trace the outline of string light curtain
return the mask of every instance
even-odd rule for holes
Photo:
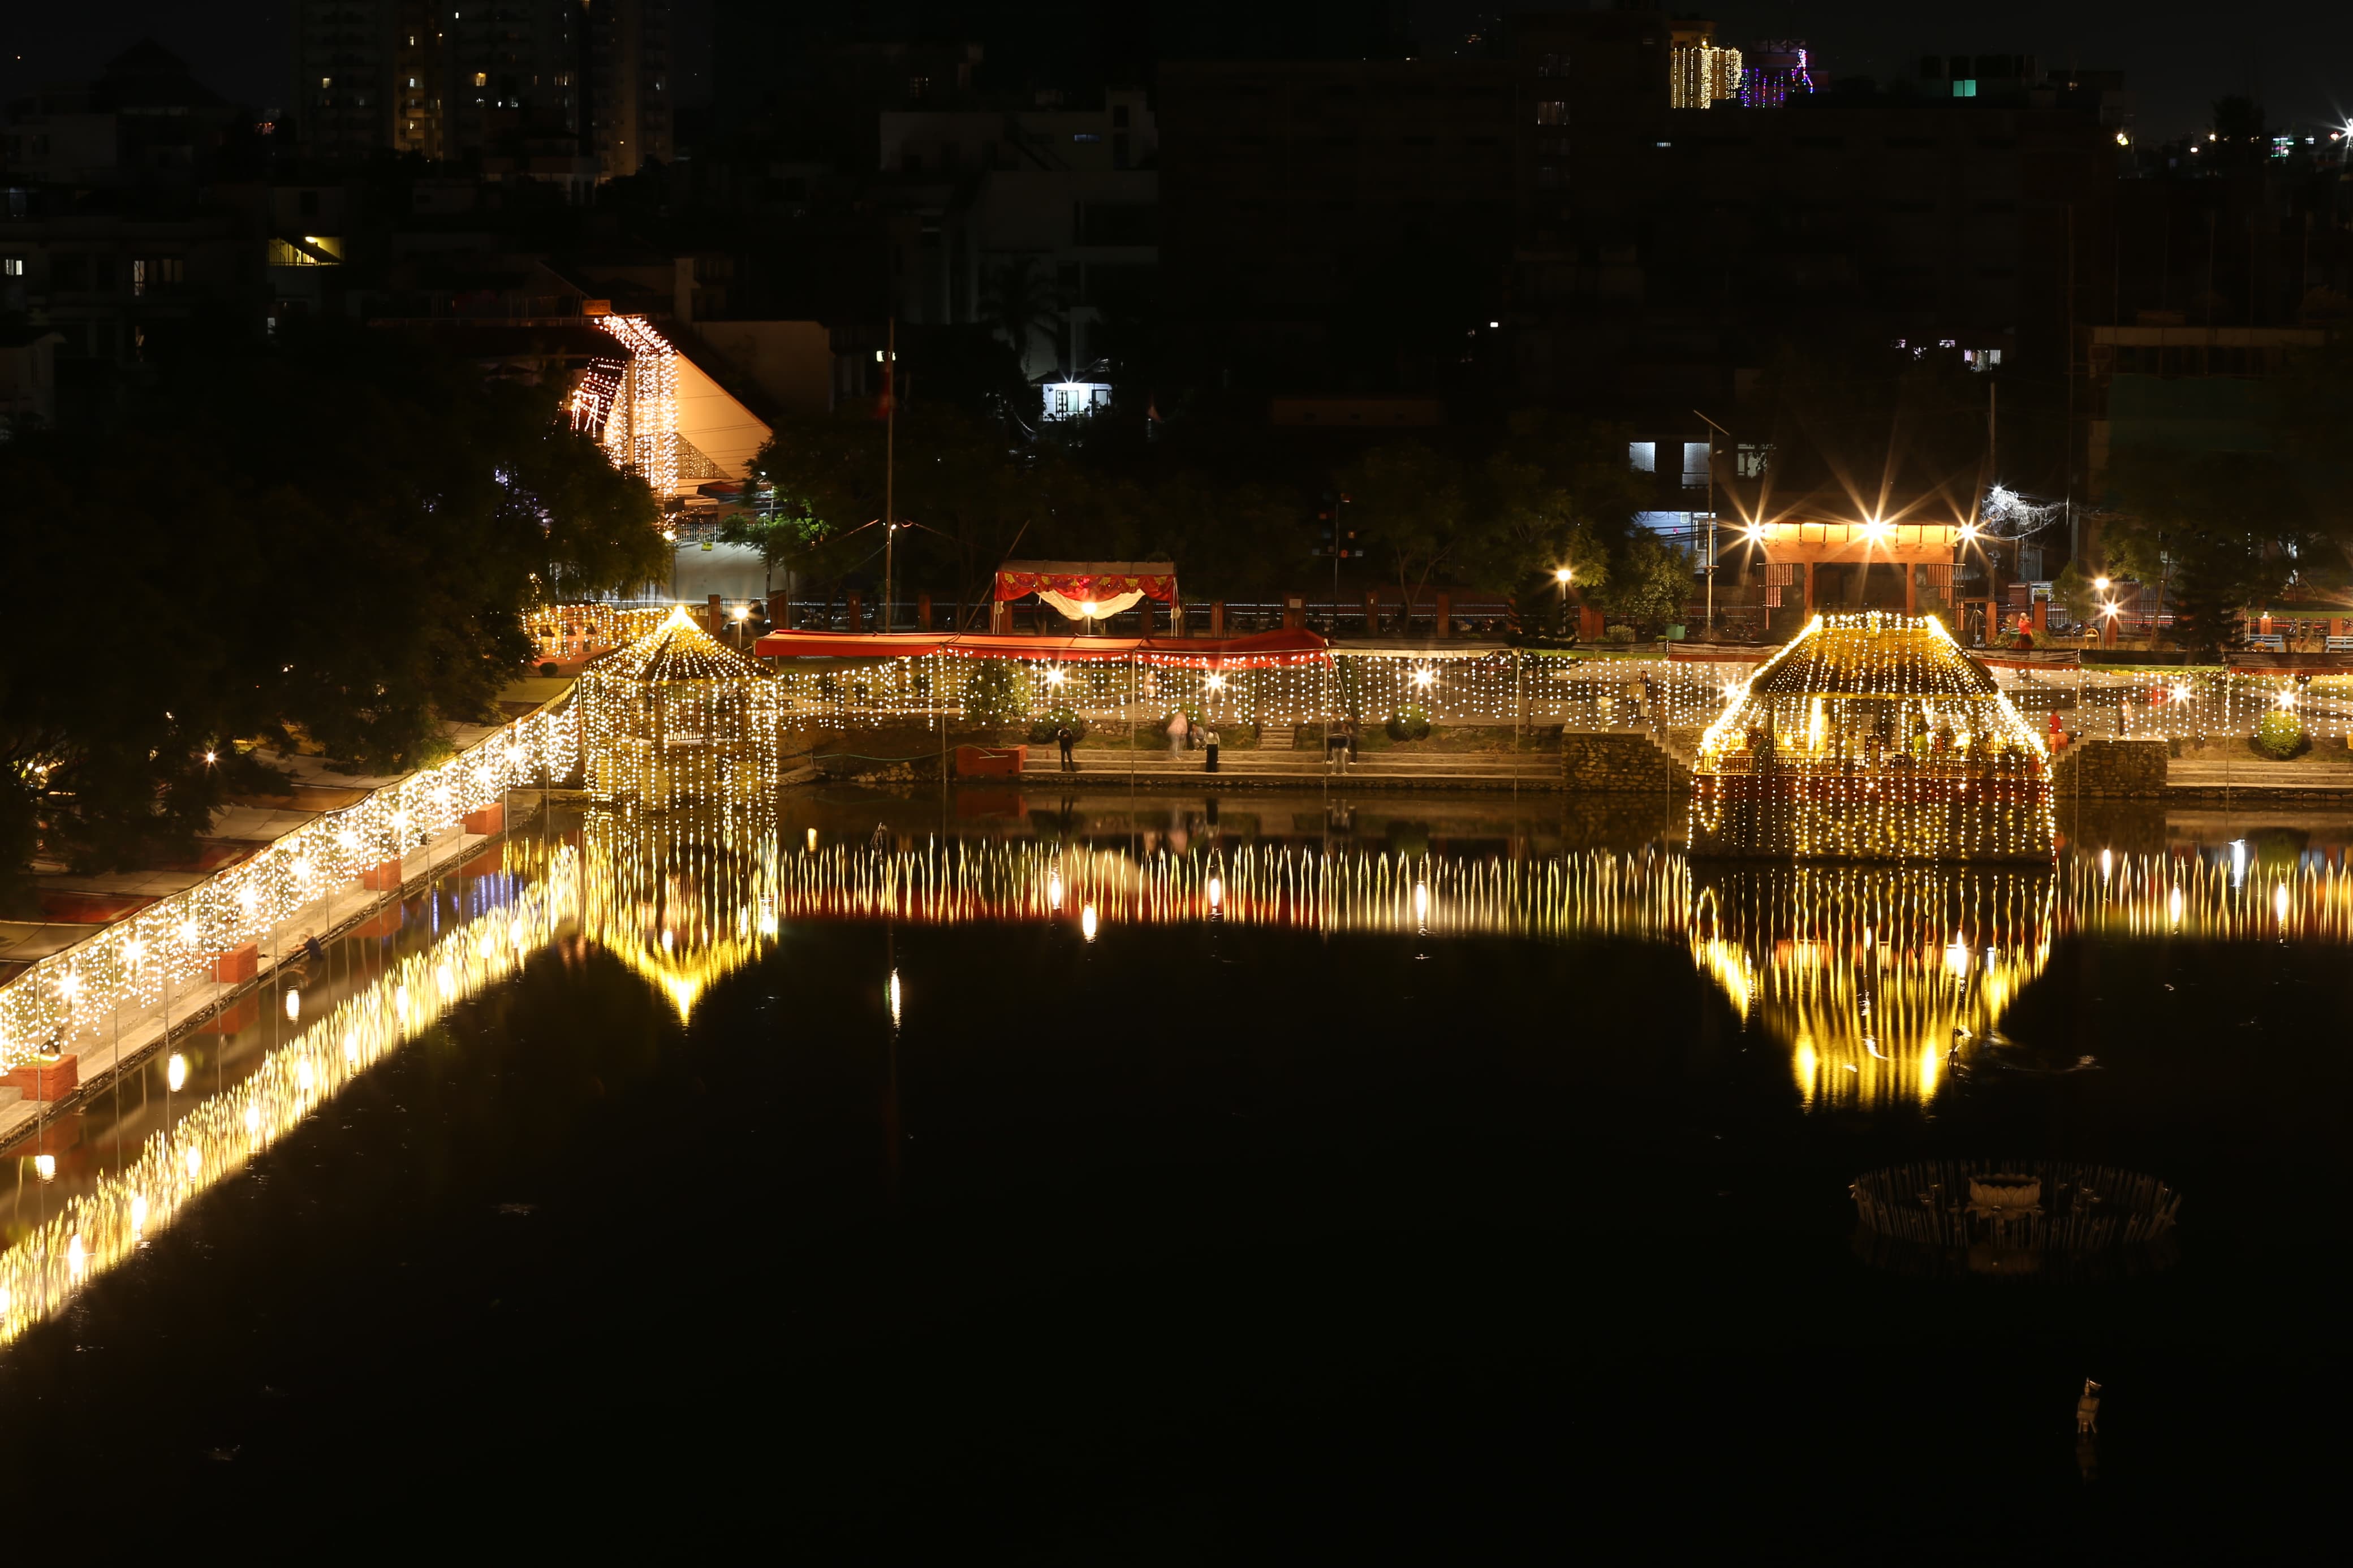
[[[1875,613],[1816,620],[1744,682],[1701,739],[1694,768],[1689,837],[1694,853],[1874,859],[2049,859],[2055,837],[2048,753],[1985,668],[1966,656],[1937,619]]]
[[[574,705],[561,700],[505,727],[438,766],[426,769],[299,827],[251,858],[114,923],[69,950],[42,960],[0,989],[0,1070],[40,1055],[68,1050],[79,1039],[107,1028],[118,1006],[153,1006],[176,987],[208,972],[215,955],[261,939],[280,924],[385,862],[396,861],[458,827],[470,812],[502,802],[505,792],[569,777],[578,764],[578,728]]]
[[[605,315],[586,320],[617,340],[627,355],[601,375],[593,371],[575,391],[575,420],[597,435],[615,465],[638,472],[661,499],[674,494],[678,484],[678,422],[676,349],[649,318],[634,315]]]
[[[527,613],[525,626],[539,659],[574,660],[625,645],[654,630],[670,613],[670,606],[622,606],[600,601],[576,604],[540,605]]]
[[[80,1288],[130,1257],[204,1193],[239,1172],[377,1062],[448,1014],[458,1004],[508,977],[575,917],[576,851],[561,845],[522,877],[475,879],[491,895],[427,948],[409,954],[271,1053],[240,1083],[197,1102],[188,1114],[152,1135],[126,1164],[63,1203],[54,1215],[0,1256],[0,1345],[62,1311]]]
[[[599,802],[628,801],[653,810],[692,802],[732,798],[775,787],[779,774],[778,688],[758,663],[707,634],[680,605],[650,633],[587,669],[576,687],[589,792]]]

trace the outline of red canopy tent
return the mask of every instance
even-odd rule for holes
[[[762,658],[902,658],[945,654],[972,658],[1008,658],[1076,663],[1128,660],[1171,668],[1268,668],[1318,662],[1328,657],[1326,638],[1305,630],[1281,630],[1228,638],[1128,638],[988,634],[777,632],[758,638],[753,650]]]

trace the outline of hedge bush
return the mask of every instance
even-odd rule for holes
[[[1430,732],[1430,720],[1426,710],[1417,706],[1408,706],[1388,718],[1385,725],[1385,731],[1392,741],[1419,740],[1427,738]]]
[[[1067,726],[1072,734],[1074,743],[1085,741],[1087,731],[1087,722],[1073,710],[1065,707],[1053,710],[1032,723],[1029,734],[1030,744],[1053,744],[1058,729]]]
[[[2258,721],[2254,737],[2257,746],[2265,754],[2277,760],[2286,760],[2295,755],[2303,748],[2306,739],[2305,726],[2298,716],[2289,710],[2274,708]]]

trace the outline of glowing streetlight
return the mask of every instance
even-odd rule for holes
[[[2107,577],[2104,575],[2096,577],[2094,581],[2094,591],[2104,594],[2107,592],[2111,584],[2111,580]]]
[[[1554,575],[1556,583],[1565,586],[1573,580],[1573,569],[1566,566],[1556,569]]]
[[[1082,907],[1081,922],[1083,940],[1092,943],[1096,938],[1098,927],[1098,918],[1095,906],[1090,901]]]

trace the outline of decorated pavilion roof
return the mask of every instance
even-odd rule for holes
[[[726,646],[698,625],[683,605],[678,605],[658,626],[598,665],[594,672],[598,679],[653,684],[733,679],[765,679],[767,674],[756,660]]]
[[[1897,698],[1992,696],[1998,689],[1990,672],[1970,658],[1934,620],[1879,613],[1820,618],[1756,674],[1748,688],[1755,696],[1848,695]]]

